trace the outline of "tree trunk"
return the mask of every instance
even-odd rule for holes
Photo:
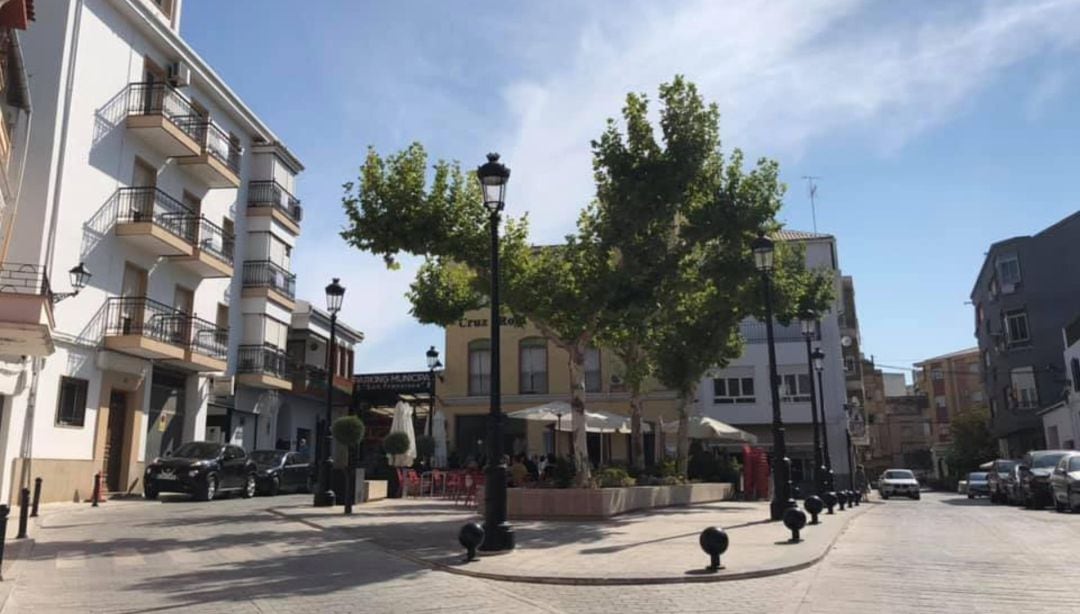
[[[679,401],[678,417],[679,421],[678,428],[677,455],[677,470],[681,475],[686,476],[688,472],[689,428],[689,419],[696,396],[698,385],[696,381],[689,389],[680,392]]]
[[[571,393],[573,453],[576,470],[575,487],[585,487],[589,484],[591,477],[591,465],[589,460],[586,433],[585,402],[584,370],[585,353],[583,348],[579,346],[568,347],[570,359],[568,364]]]
[[[635,386],[631,391],[630,403],[631,409],[631,435],[633,463],[634,467],[640,470],[645,468],[644,442],[643,423],[643,399],[639,388]]]

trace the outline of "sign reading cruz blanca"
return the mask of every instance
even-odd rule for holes
[[[355,391],[359,393],[386,393],[409,394],[428,393],[431,386],[431,377],[429,372],[425,371],[411,372],[384,373],[372,374],[362,374],[354,376]]]
[[[485,328],[489,326],[489,319],[485,318],[479,318],[477,319],[462,319],[458,321],[458,326],[462,328]],[[500,319],[500,326],[509,326],[521,328],[525,327],[526,321],[524,317],[502,316]]]

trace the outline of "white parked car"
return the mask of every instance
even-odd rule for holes
[[[879,493],[883,499],[887,499],[891,496],[907,496],[914,500],[920,499],[920,487],[918,481],[912,471],[907,469],[888,469],[882,475],[878,484]]]

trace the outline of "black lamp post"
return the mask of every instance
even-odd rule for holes
[[[817,373],[817,383],[819,398],[818,406],[820,413],[820,422],[822,433],[822,438],[824,459],[825,489],[830,491],[834,488],[831,459],[829,451],[828,434],[825,409],[823,380],[824,360],[825,355],[819,347],[813,351],[812,357],[815,369]]]
[[[498,229],[501,212],[505,205],[505,191],[511,170],[499,162],[499,154],[489,152],[486,163],[477,168],[477,176],[482,188],[484,203],[490,214],[491,249],[490,336],[491,342],[490,363],[490,409],[487,432],[487,457],[485,499],[484,537],[479,549],[483,551],[500,551],[513,549],[515,544],[514,532],[507,522],[507,468],[503,458],[503,415],[501,409],[500,370],[500,328],[501,324],[499,294],[499,238]]]
[[[59,302],[67,298],[77,295],[87,284],[92,275],[83,261],[77,265],[69,270],[70,281],[73,291],[61,293],[51,293],[51,299],[54,304]]]
[[[427,364],[429,371],[429,397],[429,414],[427,424],[427,436],[433,436],[433,421],[435,409],[436,381],[435,371],[442,367],[439,357],[439,352],[432,345],[426,353]]]
[[[773,459],[772,464],[774,493],[770,508],[770,518],[775,521],[782,519],[785,510],[795,504],[791,498],[789,477],[787,473],[785,430],[781,414],[779,392],[779,378],[777,373],[773,323],[771,280],[771,274],[773,269],[774,245],[762,232],[751,244],[756,267],[761,274],[763,288],[765,309],[765,319],[768,347],[770,387],[772,410]]]
[[[326,413],[323,430],[323,442],[321,447],[320,462],[319,484],[314,497],[314,506],[319,507],[334,506],[336,497],[330,485],[333,462],[330,453],[332,442],[331,428],[333,405],[333,378],[335,370],[336,330],[337,315],[341,308],[345,289],[339,282],[339,278],[333,278],[332,283],[325,287],[327,310],[330,314],[330,335],[327,358],[327,382]]]
[[[817,315],[810,312],[804,312],[800,317],[807,355],[808,378],[810,385],[814,455],[815,490],[818,495],[824,492],[824,483],[825,469],[823,465],[823,461],[818,414],[817,394],[813,370],[815,369],[814,354],[812,353],[811,342],[817,328]]]

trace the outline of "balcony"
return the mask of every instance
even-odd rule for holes
[[[194,256],[198,217],[182,203],[155,187],[129,187],[119,189],[116,196],[117,203],[116,234],[137,245],[143,250],[155,255],[189,257]]]
[[[301,202],[274,180],[267,181],[253,181],[249,183],[248,198],[248,216],[270,216],[295,235],[299,235],[302,212]]]
[[[105,315],[104,348],[152,360],[184,360],[188,350],[190,331],[190,316],[167,305],[144,297],[113,297],[106,300]]]
[[[129,131],[138,135],[167,157],[180,157],[201,156],[203,149],[197,126],[201,117],[190,101],[169,84],[162,82],[129,84],[125,92],[126,112],[126,124]]]
[[[326,371],[319,367],[308,365],[294,366],[291,373],[293,394],[305,395],[325,402],[327,389],[326,385],[327,379]],[[347,403],[351,399],[353,391],[353,382],[352,378],[334,375],[333,379],[334,391],[334,404],[340,404]]]
[[[191,122],[191,129],[198,137],[201,148],[197,155],[177,158],[177,164],[186,169],[211,188],[237,188],[240,184],[240,169],[241,149],[238,142],[210,120],[200,118]]]
[[[239,347],[236,373],[238,381],[242,384],[260,388],[287,390],[292,390],[293,384],[289,379],[288,358],[285,352],[271,345],[243,345]]]
[[[48,279],[43,267],[37,265],[3,262],[0,265],[0,355],[30,356],[41,357],[48,356],[54,352],[52,332],[55,327],[52,306],[52,297]]]
[[[745,343],[750,344],[767,343],[767,328],[765,323],[754,320],[747,320],[740,323],[739,331]],[[804,337],[801,330],[801,325],[796,321],[786,327],[778,322],[774,322],[774,343],[804,342]],[[819,335],[815,334],[812,339],[820,339]]]
[[[243,270],[243,288],[242,297],[247,298],[265,298],[273,301],[290,311],[295,307],[295,275],[269,260],[245,262]]]
[[[228,330],[220,327],[213,323],[197,317],[191,316],[187,319],[188,336],[189,342],[186,347],[182,366],[192,371],[205,372],[224,372],[227,367],[228,341]]]
[[[234,272],[233,263],[235,240],[234,236],[204,217],[200,217],[195,221],[196,229],[192,253],[188,256],[177,256],[170,259],[181,266],[204,278],[225,278],[232,277]]]

